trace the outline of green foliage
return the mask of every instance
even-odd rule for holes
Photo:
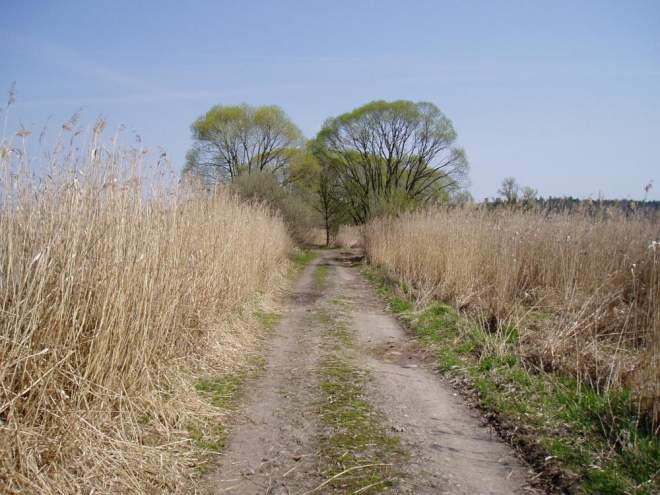
[[[322,171],[320,164],[316,158],[306,146],[305,149],[297,150],[291,155],[290,166],[290,183],[303,190],[313,192],[318,187],[319,177]]]
[[[340,178],[335,167],[326,161],[322,162],[316,160],[320,167],[316,191],[318,200],[315,204],[316,210],[321,214],[326,234],[326,246],[329,246],[332,235],[336,233],[341,223],[347,222],[350,218],[350,214],[347,206],[342,198],[343,193]]]
[[[287,192],[281,185],[275,176],[267,172],[255,171],[255,172],[236,177],[231,184],[231,189],[244,199],[266,204],[276,209],[285,201],[288,195]]]
[[[312,228],[322,224],[326,232],[326,246],[341,224],[350,222],[360,224],[374,216],[391,215],[434,201],[447,202],[452,196],[462,200],[461,187],[467,183],[468,162],[462,149],[454,145],[456,134],[450,121],[432,103],[403,101],[374,101],[353,111],[328,120],[314,140],[306,144],[301,132],[278,106],[255,107],[245,104],[233,106],[216,105],[190,125],[194,144],[187,154],[184,174],[209,186],[231,182],[240,196],[264,202],[280,211],[297,243],[305,244],[312,239]]]
[[[278,106],[253,107],[246,104],[236,106],[216,105],[191,125],[194,144],[188,152],[184,174],[211,186],[221,183],[231,183],[232,189],[245,199],[263,203],[280,212],[293,239],[299,244],[309,243],[313,230],[319,223],[319,218],[315,213],[316,198],[315,194],[320,168],[317,160],[307,149],[302,133]]]
[[[289,181],[291,173],[291,164],[295,159],[297,154],[304,146],[304,139],[302,133],[298,128],[278,106],[253,107],[246,104],[235,106],[216,105],[190,125],[194,143],[187,155],[187,163],[184,169],[184,174],[189,174],[211,185],[229,181],[244,174],[257,171],[274,173],[281,182]]]
[[[400,101],[391,102],[375,101],[335,118],[328,119],[314,141],[312,149],[323,166],[333,170],[339,187],[338,200],[343,203],[355,223],[363,223],[373,216],[396,213],[429,201],[446,200],[449,193],[458,189],[467,182],[468,162],[462,149],[454,146],[456,135],[451,122],[435,105],[427,102]]]
[[[299,245],[309,245],[313,242],[315,233],[314,229],[318,226],[319,218],[315,212],[304,199],[294,195],[290,195],[279,205],[278,209],[281,213],[282,217],[293,240]]]
[[[232,189],[243,198],[247,200],[265,204],[280,213],[293,240],[300,245],[310,244],[313,230],[318,224],[319,220],[313,209],[308,204],[309,199],[299,193],[299,189],[290,184],[286,186],[279,183],[276,176],[268,172],[257,171],[235,178],[231,185]]]

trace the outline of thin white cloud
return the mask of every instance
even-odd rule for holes
[[[76,75],[86,77],[104,83],[117,86],[124,89],[140,90],[151,92],[155,91],[160,92],[163,88],[150,82],[114,69],[85,57],[76,51],[52,40],[28,35],[7,29],[0,38],[5,43],[9,43],[15,51],[20,52],[21,56],[35,58],[44,64],[58,67],[70,71],[72,76]]]

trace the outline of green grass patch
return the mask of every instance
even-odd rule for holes
[[[342,493],[356,493],[359,489],[363,493],[375,493],[392,488],[397,465],[405,461],[405,456],[397,438],[391,435],[383,425],[380,415],[365,398],[365,387],[372,378],[367,371],[359,367],[346,351],[354,344],[354,334],[346,322],[342,311],[346,306],[346,302],[342,297],[331,302],[332,308],[318,311],[315,315],[319,323],[323,325],[323,334],[327,345],[319,369],[320,380],[323,398],[318,404],[320,416],[324,427],[318,440],[320,456],[320,470],[329,478],[338,475],[328,486]]]
[[[395,313],[401,313],[409,311],[412,309],[412,303],[408,300],[403,299],[398,297],[393,297],[390,303],[390,309]]]
[[[564,376],[541,370],[526,362],[522,356],[519,329],[512,327],[489,333],[478,319],[460,315],[450,306],[435,301],[422,308],[416,307],[398,286],[394,285],[378,270],[370,269],[364,274],[376,284],[379,294],[389,302],[390,306],[420,337],[420,344],[434,351],[439,371],[464,377],[490,418],[506,438],[538,469],[545,484],[555,491],[566,493],[610,494],[647,494],[660,493],[660,441],[640,423],[634,399],[627,390],[603,392]]]
[[[222,409],[227,409],[235,403],[238,397],[240,385],[244,377],[233,373],[229,373],[219,377],[209,377],[201,379],[195,384],[195,389],[203,400],[217,408]],[[220,452],[225,448],[227,439],[225,426],[219,425],[212,425],[201,430],[194,428],[189,431],[190,437],[197,447],[205,451]],[[199,475],[203,474],[207,465],[206,461],[201,461],[196,468]]]
[[[217,378],[204,378],[197,382],[195,388],[202,397],[208,402],[218,408],[226,409],[237,396],[241,379],[238,375],[230,373]]]
[[[269,329],[275,326],[280,320],[280,315],[274,313],[257,310],[253,314],[260,322],[265,329]]]
[[[290,258],[293,263],[299,268],[303,268],[312,261],[319,257],[320,255],[319,253],[312,251],[302,251],[295,254]]]
[[[246,365],[237,373],[227,373],[221,376],[202,378],[195,383],[195,389],[201,398],[210,405],[223,410],[230,410],[236,407],[240,398],[242,384],[248,379],[258,376],[264,369],[267,360],[261,356],[252,356],[247,361]],[[225,426],[218,424],[208,425],[201,430],[197,427],[189,430],[189,435],[197,447],[205,451],[220,452],[225,448],[227,440]],[[209,463],[208,459],[203,458],[196,466],[197,475],[203,475]],[[272,320],[268,313],[262,313],[261,319]]]
[[[316,285],[319,290],[323,290],[327,282],[330,272],[330,266],[326,264],[318,266],[314,274]]]
[[[365,266],[362,270],[362,274],[373,283],[377,291],[378,295],[389,302],[391,310],[395,313],[401,313],[411,310],[416,300],[413,289],[408,282],[397,281],[383,270],[372,266]]]
[[[226,432],[225,428],[221,426],[217,426],[215,429],[215,434],[209,434],[209,432],[201,432],[193,429],[190,433],[191,438],[199,448],[209,451],[220,452],[226,447]]]
[[[326,434],[319,440],[322,448],[323,467],[329,477],[351,470],[331,483],[332,487],[346,493],[354,493],[358,490],[370,486],[364,493],[376,493],[394,486],[392,480],[396,464],[403,462],[403,455],[398,438],[390,435],[382,425],[372,405],[364,399],[364,388],[370,377],[350,360],[333,356],[326,358],[322,365],[323,378],[321,383],[324,399],[319,405],[322,420],[326,426]]]

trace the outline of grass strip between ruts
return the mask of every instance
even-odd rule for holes
[[[405,456],[397,438],[387,431],[378,412],[366,398],[365,389],[371,378],[368,371],[358,366],[348,351],[354,343],[354,334],[345,314],[345,303],[341,298],[330,302],[332,307],[327,310],[319,309],[313,316],[317,324],[321,324],[325,343],[324,353],[318,370],[323,396],[318,406],[323,428],[319,438],[320,470],[331,479],[327,486],[343,493],[374,493],[393,488],[397,474],[395,466],[405,461]]]

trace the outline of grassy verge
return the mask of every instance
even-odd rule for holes
[[[229,373],[219,377],[209,377],[201,379],[195,384],[195,389],[203,400],[215,407],[222,410],[228,410],[230,406],[236,402],[239,392],[239,387],[244,378],[240,374]],[[220,452],[226,446],[226,429],[223,425],[217,424],[208,427],[203,430],[197,429],[190,432],[190,436],[197,446],[205,451]],[[198,470],[201,473],[205,464],[201,463]]]
[[[329,480],[327,487],[342,493],[377,493],[392,487],[397,474],[395,466],[406,460],[397,438],[391,435],[382,424],[380,415],[365,398],[365,389],[371,378],[367,371],[359,367],[347,351],[353,345],[354,335],[343,314],[344,302],[340,299],[332,302],[332,307],[325,311],[319,310],[314,316],[323,327],[323,334],[327,345],[319,370],[323,399],[318,405],[324,427],[319,439],[320,469]]]
[[[302,251],[297,253],[290,257],[291,261],[300,269],[304,268],[308,264],[312,261],[320,256],[319,253],[311,251]]]
[[[217,376],[207,376],[198,380],[195,385],[195,389],[202,400],[216,409],[220,415],[227,414],[231,415],[240,402],[246,381],[257,378],[264,369],[266,362],[264,358],[258,355],[253,355],[233,371]],[[209,452],[220,452],[226,447],[226,429],[220,420],[199,426],[189,431],[190,437],[201,452],[201,459],[196,465],[197,474],[201,475],[205,473],[210,460],[203,455]],[[248,307],[242,317],[248,320],[256,320],[263,331],[267,331],[273,328],[281,319],[281,315],[267,311],[259,307]],[[303,270],[309,263],[318,257],[318,252],[304,251],[289,257],[294,266],[291,277]]]
[[[570,378],[542,369],[525,359],[524,342],[515,326],[492,332],[478,319],[460,315],[451,307],[435,301],[418,308],[406,288],[391,282],[379,270],[365,270],[365,275],[376,284],[380,295],[388,301],[392,311],[398,314],[418,336],[422,346],[433,350],[438,370],[449,376],[455,387],[463,389],[473,403],[485,410],[485,416],[539,473],[538,480],[549,492],[561,493],[624,494],[651,494],[660,492],[660,445],[649,430],[639,423],[639,415],[628,390],[603,392]]]
[[[263,328],[267,330],[271,329],[273,327],[280,321],[281,317],[280,315],[275,313],[263,311],[262,310],[258,310],[253,313],[255,317],[259,320]]]
[[[257,378],[264,369],[266,361],[263,357],[256,354],[247,358],[244,363],[238,366],[234,370],[221,375],[199,377],[194,387],[201,400],[213,407],[219,415],[215,420],[197,424],[193,429],[189,429],[190,437],[199,451],[195,466],[197,475],[203,475],[214,460],[206,455],[211,452],[222,452],[226,445],[227,439],[227,430],[223,420],[227,415],[231,415],[240,402],[246,381]],[[259,322],[260,327],[264,330],[268,330],[278,323],[280,315],[259,309],[250,310],[250,316]]]

